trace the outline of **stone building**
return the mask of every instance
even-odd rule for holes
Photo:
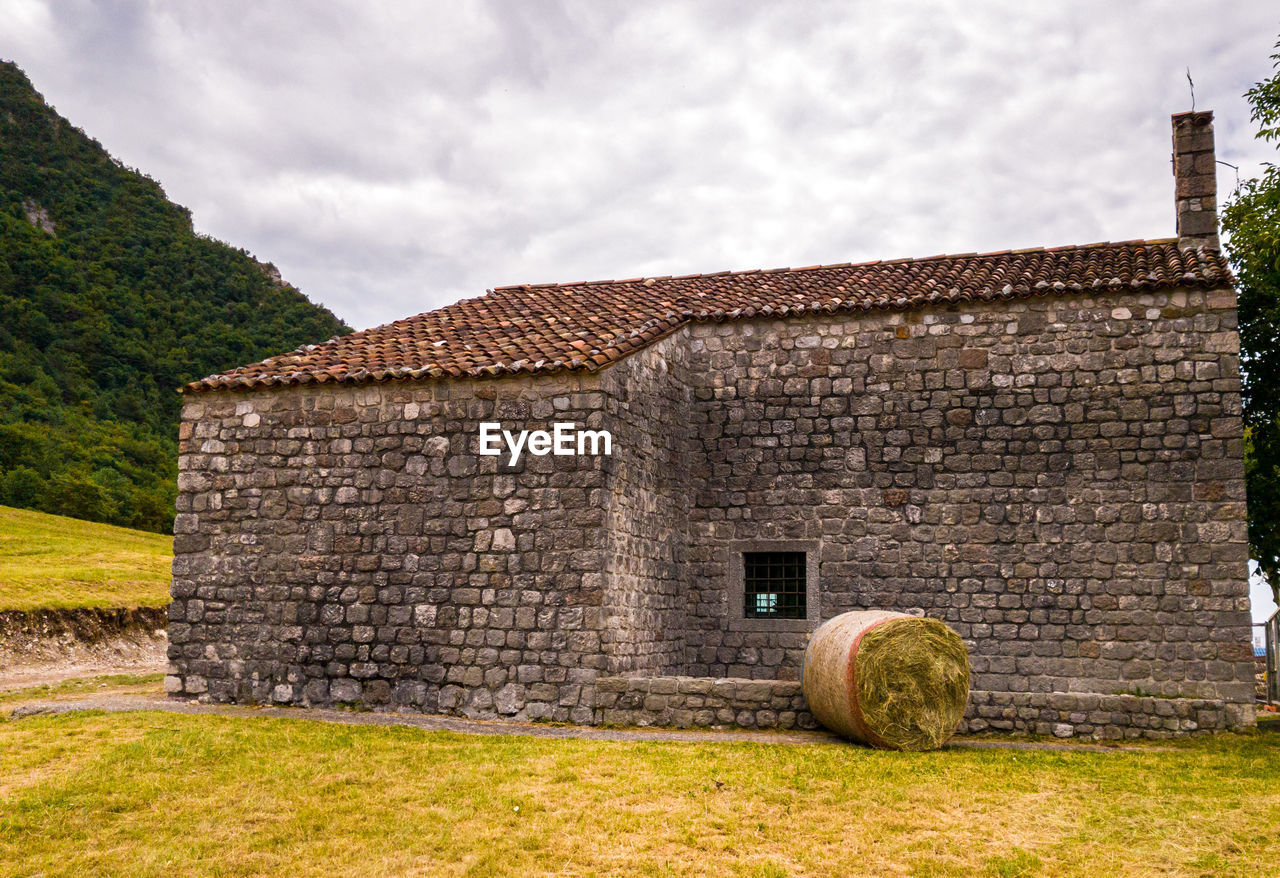
[[[1098,736],[1154,736],[1251,724],[1252,691],[1238,346],[1232,278],[1216,244],[1211,113],[1173,117],[1179,238],[782,270],[498,288],[481,297],[197,381],[184,390],[167,688],[175,697],[311,705],[349,703],[484,717],[687,725],[803,726],[812,724],[796,682],[806,636],[822,619],[859,607],[936,615],[966,639],[974,672],[968,726]]]

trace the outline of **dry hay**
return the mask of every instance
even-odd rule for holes
[[[925,750],[939,748],[953,734],[964,714],[969,692],[969,663],[964,643],[955,632],[938,620],[881,612],[853,612],[834,618],[815,632],[807,653],[802,685],[816,719],[831,729],[856,740],[886,749]]]

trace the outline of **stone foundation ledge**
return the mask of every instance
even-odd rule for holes
[[[1128,694],[1003,692],[978,690],[971,692],[966,716],[957,734],[993,732],[1111,740],[1168,738],[1246,728],[1255,724],[1253,705],[1231,703],[1216,699],[1155,697]],[[637,677],[614,676],[597,678],[593,724],[687,728],[741,727],[763,729],[818,728],[797,681],[671,676]]]
[[[673,676],[637,677],[598,677],[595,686],[594,724],[683,728],[734,727],[768,729],[813,729],[819,727],[807,709],[799,682],[791,681]]]
[[[433,699],[424,683],[404,680],[393,689],[386,681],[310,680],[305,687],[273,683],[171,676],[164,681],[171,698],[223,703],[276,703],[310,707],[358,703],[374,709],[412,710],[482,719],[549,720],[574,724],[677,728],[818,729],[798,681],[677,676],[604,676],[591,683],[504,685],[496,693],[481,688],[465,704],[466,688],[445,685]],[[1111,740],[1147,738],[1160,739],[1252,727],[1256,724],[1254,704],[1201,698],[1173,698],[1124,694],[973,691],[957,734],[993,732]]]
[[[969,706],[958,733],[1003,732],[1100,739],[1161,739],[1244,728],[1255,725],[1253,705],[1226,702],[1214,699],[1153,697],[1129,694],[996,692],[992,691],[972,691]]]

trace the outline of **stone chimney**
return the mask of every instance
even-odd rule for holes
[[[1219,248],[1217,229],[1216,176],[1212,111],[1177,113],[1172,118],[1173,144],[1173,171],[1175,178],[1178,246],[1182,249],[1200,247]]]

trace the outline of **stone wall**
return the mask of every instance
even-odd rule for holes
[[[1107,740],[1143,738],[1160,739],[1239,728],[1254,724],[1252,704],[1234,704],[1215,699],[1170,698],[1131,694],[1052,693],[1034,692],[972,692],[965,720],[957,733],[1010,732],[1060,737],[1083,737]]]
[[[273,390],[251,394],[223,392],[190,397],[184,409],[170,618],[171,692],[216,700],[388,704],[432,711],[589,721],[592,711],[580,695],[606,663],[600,636],[606,564],[604,457],[523,456],[517,464],[475,453],[480,421],[516,423],[562,420],[599,428],[604,414],[597,376],[569,376],[522,381],[450,381]]]
[[[601,384],[605,397],[606,423],[614,438],[613,455],[603,463],[609,487],[606,533],[607,557],[604,632],[609,672],[663,674],[677,670],[683,660],[688,494],[687,414],[692,397],[685,365],[687,347],[683,337],[668,337],[604,372]]]
[[[169,691],[181,697],[302,704],[359,703],[491,717],[591,722],[594,678],[602,671],[666,673],[683,655],[684,522],[679,516],[689,390],[679,379],[683,349],[666,339],[606,373],[487,381],[440,381],[208,394],[190,397],[184,409],[172,593]],[[510,430],[547,429],[559,421],[613,433],[612,455],[563,456],[523,454],[519,461],[478,454],[480,423],[497,421]]]
[[[634,726],[659,726],[681,728],[710,727],[732,727],[769,729],[818,728],[817,723],[809,712],[798,682],[791,681],[675,676],[651,677],[602,677],[597,679],[595,724]]]
[[[1243,469],[1235,307],[1231,291],[1050,297],[902,313],[693,325],[689,368],[696,393],[691,428],[703,447],[693,470],[698,492],[690,517],[691,615],[684,674],[745,677],[796,676],[806,632],[746,630],[729,614],[728,561],[752,541],[809,541],[819,558],[823,618],[863,607],[934,615],[950,624],[971,646],[975,689],[1017,692],[1111,692],[1135,682],[1154,694],[1246,701],[1251,698]]]
[[[1253,706],[1232,705],[1216,699],[1163,698],[1129,693],[1111,694],[1003,692],[973,691],[958,735],[997,732],[1106,740],[1131,739],[1159,739],[1238,728],[1252,723],[1246,712]],[[789,681],[674,676],[670,677],[598,677],[594,724],[683,728],[726,727],[765,729],[814,729],[819,727],[807,707],[799,682]]]

